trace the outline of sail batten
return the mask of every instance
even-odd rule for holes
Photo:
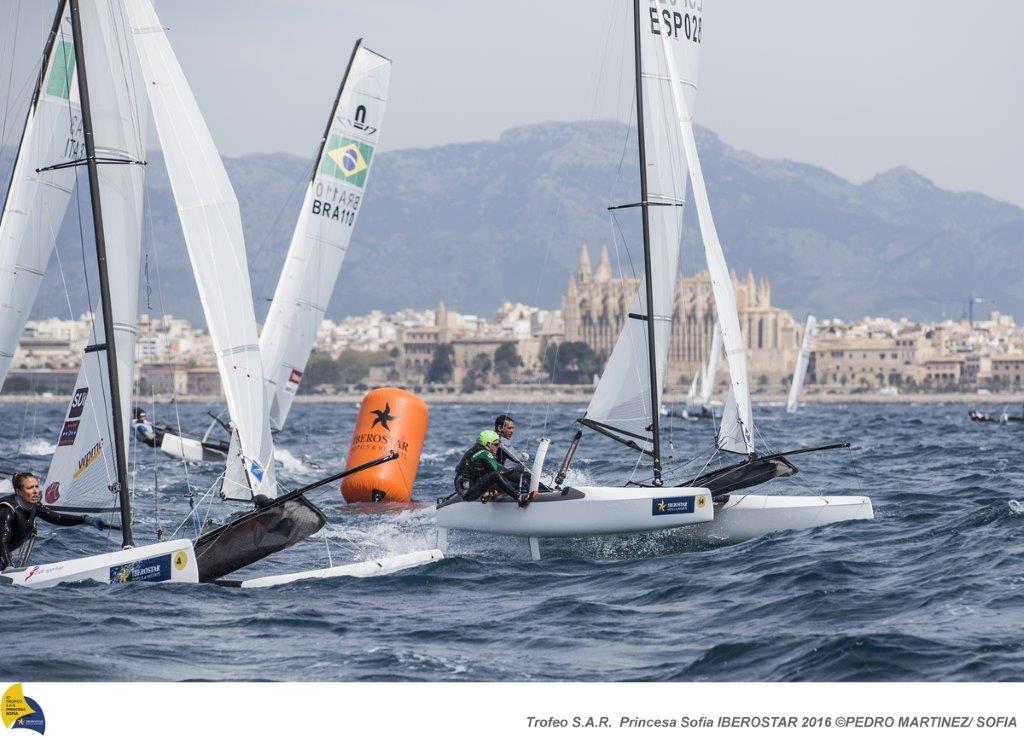
[[[272,428],[279,429],[283,427],[298,389],[329,301],[334,290],[362,204],[380,134],[390,79],[391,61],[357,42],[330,116],[275,293],[260,340]]]

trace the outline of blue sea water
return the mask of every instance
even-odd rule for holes
[[[533,562],[525,541],[452,532],[447,560],[381,578],[324,580],[255,591],[199,586],[75,584],[44,590],[0,589],[1,680],[740,680],[744,681],[1017,680],[1024,678],[1024,516],[1012,502],[1024,498],[1021,452],[1024,427],[971,423],[963,406],[808,406],[788,417],[780,407],[756,407],[759,434],[773,450],[846,439],[852,449],[798,457],[799,475],[767,485],[768,493],[870,495],[876,518],[805,531],[778,533],[737,545],[692,549],[665,533],[636,537],[542,542],[544,560]],[[434,405],[415,495],[422,508],[368,512],[345,507],[334,485],[311,494],[329,517],[328,531],[250,569],[254,575],[328,565],[328,546],[334,564],[435,546],[432,501],[449,490],[452,467],[479,430],[509,408],[519,421],[518,441],[530,449],[543,434],[553,437],[552,464],[561,458],[582,407]],[[168,537],[188,514],[186,471],[202,515],[234,512],[203,497],[219,469],[170,461],[146,446],[132,449],[138,542],[154,541],[157,521],[154,486],[159,478],[159,522]],[[342,467],[357,410],[352,405],[297,405],[279,441],[283,482],[295,486]],[[0,448],[5,464],[45,472],[64,406],[0,406]],[[612,442],[588,435],[577,456],[576,479],[617,482],[646,474],[644,463]],[[87,527],[59,530],[42,525],[33,563],[110,550],[119,542]],[[710,424],[675,420],[666,429],[674,475],[683,478],[682,461],[704,456],[711,445]],[[189,432],[203,429],[205,406],[182,407],[180,423]],[[178,423],[171,408],[159,407],[156,419]],[[194,535],[194,523],[188,519],[181,530]]]

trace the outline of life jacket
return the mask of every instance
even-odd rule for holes
[[[456,479],[466,479],[470,481],[474,481],[489,473],[492,469],[483,458],[476,459],[472,458],[480,451],[483,450],[489,453],[485,447],[477,443],[465,452],[456,467]]]

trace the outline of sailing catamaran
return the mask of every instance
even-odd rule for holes
[[[797,359],[788,397],[786,409],[788,413],[793,414],[797,410],[799,396],[806,378],[807,369],[813,348],[817,327],[816,318],[812,315],[808,315],[806,322],[800,350]]]
[[[101,313],[94,321],[92,341],[86,348],[75,391],[65,418],[46,480],[43,503],[65,511],[115,512],[120,516],[122,551],[3,571],[1,582],[40,588],[68,581],[95,580],[105,582],[152,581],[199,581],[194,545],[188,540],[171,540],[133,548],[131,505],[126,464],[127,410],[131,395],[140,257],[143,168],[145,147],[144,96],[132,71],[119,19],[97,3],[66,0],[59,5],[34,99],[44,95],[71,100],[71,90],[77,87],[79,118],[84,146],[73,159],[52,164],[59,169],[87,166],[99,276]],[[41,223],[46,214],[59,221],[59,196],[41,194],[35,201],[55,205],[31,216]],[[26,198],[25,179],[15,178],[11,187],[19,187],[8,199]],[[111,291],[112,280],[120,287]]]
[[[706,522],[714,518],[710,492],[696,487],[685,490],[664,488],[659,414],[670,335],[686,187],[686,158],[670,120],[675,91],[695,99],[702,20],[700,10],[682,15],[647,4],[649,13],[642,13],[642,0],[633,0],[634,67],[640,179],[640,202],[614,207],[639,207],[641,216],[644,254],[644,275],[627,320],[606,365],[590,403],[557,474],[553,490],[543,492],[524,510],[508,499],[485,505],[465,501],[457,494],[438,501],[437,522],[443,543],[447,529],[462,529],[529,537],[534,557],[540,557],[536,538],[644,532]],[[649,484],[611,486],[562,486],[585,428],[607,437],[650,457],[653,477]],[[681,47],[681,65],[671,73],[659,37]],[[539,472],[544,453],[538,452],[533,467]]]
[[[379,141],[391,74],[392,61],[365,46],[360,38],[355,44],[317,151],[301,209],[278,285],[259,342],[268,397],[271,427],[275,431],[283,429],[340,272],[355,227]],[[215,460],[223,454],[209,435],[216,421],[201,441],[165,430],[159,448],[170,455],[191,460]]]
[[[691,112],[696,94],[696,62],[702,34],[702,9],[681,16],[649,1],[650,23],[641,23],[640,0],[633,0],[638,133],[645,264],[644,279],[631,312],[580,425],[611,438],[652,458],[653,478],[646,483],[620,487],[561,487],[583,431],[577,431],[555,479],[555,489],[540,493],[534,503],[521,510],[508,499],[486,505],[464,501],[457,493],[437,502],[437,520],[443,545],[449,528],[530,537],[532,556],[539,558],[538,538],[544,536],[579,536],[678,528],[680,534],[715,540],[734,541],[778,530],[796,529],[874,516],[867,497],[797,497],[744,495],[729,493],[797,471],[782,453],[759,457],[754,448],[752,415],[745,354],[732,283],[710,211],[694,137]],[[746,460],[681,483],[669,492],[664,488],[658,417],[670,326],[687,173],[692,186],[730,378],[730,390],[720,433],[720,449],[742,452]],[[539,450],[534,463],[534,480],[538,476],[544,453]],[[645,104],[655,111],[646,121]],[[650,158],[644,142],[652,141]]]

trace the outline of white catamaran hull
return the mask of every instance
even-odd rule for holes
[[[167,431],[163,436],[159,447],[161,451],[172,457],[195,462],[225,462],[228,453],[203,443],[196,439],[176,435]]]
[[[705,489],[695,488],[595,487],[570,487],[563,492],[543,492],[527,508],[521,508],[508,497],[489,503],[458,501],[440,504],[435,514],[438,528],[467,530],[494,534],[528,537],[572,537],[594,535],[638,533],[692,525],[710,521],[714,514],[710,495]]]
[[[394,556],[320,569],[268,576],[245,580],[238,585],[242,588],[255,588],[275,586],[302,580],[344,577],[369,577],[385,575],[427,564],[444,558],[443,551],[436,549],[431,549]]]
[[[715,510],[713,521],[681,530],[677,533],[693,541],[720,543],[735,543],[782,531],[807,529],[851,520],[874,519],[871,499],[865,496],[798,496],[734,494],[725,504]]]
[[[154,582],[198,583],[199,579],[195,553],[191,540],[172,540],[126,550],[69,560],[4,570],[0,575],[0,583],[36,588],[52,587],[58,584],[85,581],[95,581],[103,583]]]

